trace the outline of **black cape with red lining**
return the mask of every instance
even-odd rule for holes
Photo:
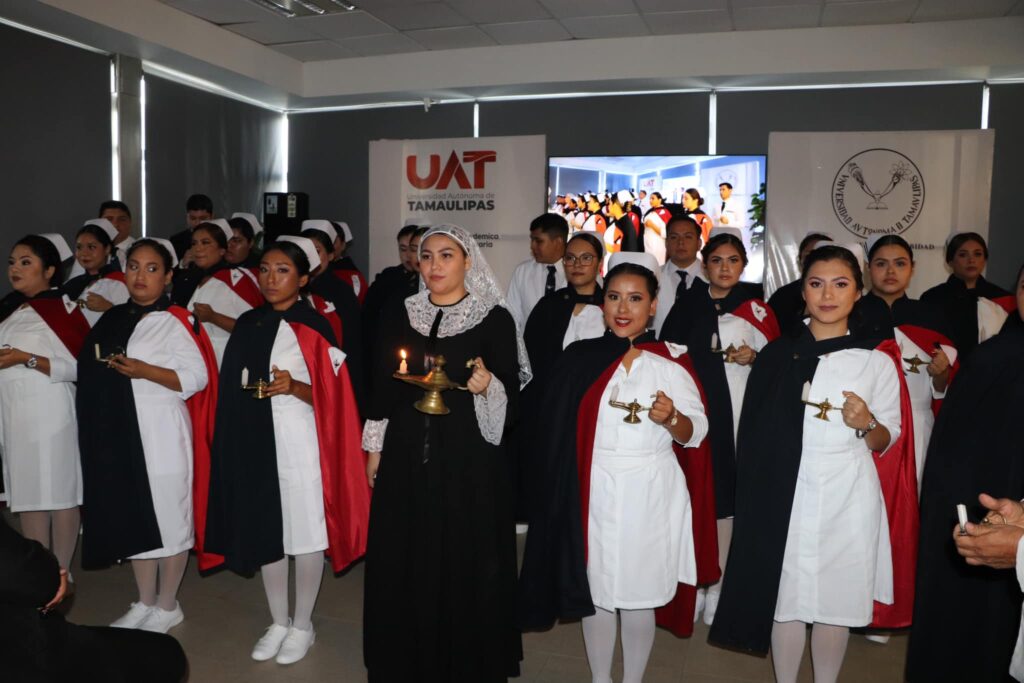
[[[949,322],[942,310],[928,302],[912,299],[905,295],[894,301],[891,307],[883,300],[872,292],[861,297],[868,305],[864,307],[864,324],[862,336],[870,338],[886,338],[892,335],[893,328],[897,328],[922,350],[931,354],[936,344],[956,348]],[[951,384],[959,370],[960,362],[959,354],[951,366],[947,384]],[[943,399],[933,399],[933,412],[937,415]],[[910,367],[904,359],[904,372],[908,371]],[[915,458],[923,458],[927,454],[915,454]]]
[[[521,627],[532,630],[549,628],[556,620],[577,619],[595,614],[586,569],[586,513],[589,503],[589,482],[593,443],[600,397],[631,342],[607,331],[603,337],[574,343],[566,350],[553,374],[544,397],[544,421],[535,428],[535,444],[545,486],[539,493],[539,506],[532,512],[519,586]],[[706,438],[697,449],[686,449],[675,444],[676,455],[685,474],[693,512],[693,529],[699,584],[713,583],[720,577],[710,456]],[[680,583],[674,599],[656,612],[658,623],[680,637],[692,634],[696,589]],[[672,359],[663,343],[655,343],[650,331],[634,340],[637,347],[670,359],[684,367],[700,389],[700,384],[685,355]]]
[[[365,398],[364,383],[365,378],[363,336],[360,306],[359,301],[351,287],[346,286],[343,282],[327,273],[322,273],[310,280],[309,291],[333,304],[341,325],[340,348],[344,351],[354,394],[358,405],[362,406]]]
[[[779,336],[778,325],[768,306],[755,295],[753,288],[741,282],[732,288],[726,297],[715,300],[710,297],[708,284],[699,278],[674,304],[661,329],[660,340],[686,345],[707,399],[709,428],[708,437],[712,455],[715,486],[716,516],[721,520],[735,515],[735,489],[736,471],[734,418],[730,393],[722,354],[711,352],[712,335],[721,338],[718,326],[720,316],[727,313],[737,313],[742,307],[745,318],[761,331],[770,342]],[[763,322],[748,313],[754,303],[765,311]]]
[[[124,283],[126,278],[121,271],[118,259],[114,259],[104,266],[95,274],[84,273],[65,282],[62,286],[62,290],[73,300],[77,300],[85,289],[95,282],[101,279],[108,278],[114,279]]]
[[[950,325],[950,336],[962,360],[966,360],[978,344],[978,299],[984,297],[997,303],[1009,312],[1015,308],[1015,301],[1011,293],[979,276],[975,288],[969,290],[963,281],[954,275],[950,275],[946,281],[927,290],[921,295],[921,300],[944,311]]]
[[[907,662],[907,679],[916,682],[1009,681],[1008,670],[1020,623],[1022,594],[1014,569],[1000,570],[969,565],[956,552],[952,534],[957,521],[955,505],[966,504],[970,521],[979,522],[987,512],[978,502],[978,493],[1018,500],[1024,498],[1024,440],[1021,436],[1021,407],[1024,403],[1024,323],[1013,314],[998,335],[977,346],[949,390],[934,426],[925,467],[921,500],[920,557],[916,588],[917,594]]]
[[[847,349],[878,349],[887,353],[897,368],[898,346],[892,341],[865,340],[853,334],[818,342],[806,327],[798,334],[786,333],[760,351],[748,380],[737,442],[736,516],[728,566],[730,579],[724,583],[709,642],[761,655],[768,653],[793,501],[802,452],[802,433],[806,407],[801,401],[804,382],[812,380],[821,355]],[[882,456],[874,454],[889,524],[892,551],[894,603],[888,606],[875,602],[873,627],[896,628],[910,625],[918,527],[916,467],[913,456],[913,426],[908,393],[901,371],[901,436]]]
[[[329,270],[333,275],[352,289],[358,300],[360,305],[363,305],[365,298],[367,294],[368,286],[364,276],[355,263],[351,256],[346,255],[330,263]]]
[[[198,287],[208,278],[220,280],[244,301],[254,308],[262,305],[264,301],[255,276],[250,269],[232,265],[223,260],[208,269],[203,269],[193,266],[186,269],[177,269],[174,274],[171,297],[173,303],[183,307],[187,306]]]
[[[72,356],[77,357],[82,344],[90,329],[88,323],[76,304],[58,287],[40,293],[30,299],[20,292],[12,291],[0,300],[0,322],[4,321],[19,308],[26,303],[31,306],[54,332]],[[0,477],[0,492],[4,491],[2,477]],[[0,463],[2,463],[2,454],[0,454]]]
[[[242,314],[237,320],[223,357],[213,446],[204,545],[199,548],[201,569],[216,566],[221,559],[230,570],[250,575],[264,565],[284,557],[281,505],[271,401],[254,399],[251,392],[240,390],[242,368],[248,368],[251,382],[267,377],[272,347],[282,320],[292,326],[310,373],[319,450],[328,550],[333,570],[339,572],[365,553],[370,491],[366,481],[359,420],[345,364],[335,369],[328,349],[336,344],[326,319],[301,300],[282,313],[265,305]],[[206,496],[197,491],[198,503],[206,505]]]
[[[200,325],[197,333],[188,313],[164,297],[149,306],[140,306],[130,301],[109,309],[91,330],[78,357],[78,387],[76,398],[84,489],[84,525],[82,566],[87,569],[104,568],[122,559],[163,546],[154,508],[132,386],[132,380],[97,360],[95,351],[97,344],[103,357],[125,348],[138,323],[148,313],[167,310],[179,320],[197,345],[207,364],[208,386],[191,397],[187,403],[192,421],[194,480],[202,480],[207,470],[217,383],[216,360],[207,334]]]

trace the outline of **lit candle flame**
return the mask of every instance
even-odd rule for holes
[[[407,354],[405,350],[401,348],[400,352],[400,356],[402,360],[406,360],[407,358]]]

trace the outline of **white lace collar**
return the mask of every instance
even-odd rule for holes
[[[475,327],[485,318],[493,306],[487,306],[470,292],[457,303],[449,305],[437,305],[431,302],[427,291],[422,291],[404,300],[411,326],[419,333],[428,337],[439,310],[443,313],[438,332],[438,338],[455,336]]]

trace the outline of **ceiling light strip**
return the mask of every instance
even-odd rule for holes
[[[278,113],[285,113],[285,109],[247,96],[228,89],[210,81],[200,78],[148,61],[142,61],[143,72],[171,80],[180,84],[220,95]]]
[[[45,31],[2,17],[0,17],[0,24],[4,25],[52,40],[97,54],[110,55],[111,53],[83,43],[55,34]]]
[[[714,88],[718,92],[748,92],[771,91],[802,90],[860,89],[869,88],[903,87],[972,84],[984,83],[982,79],[963,79],[960,80],[893,81],[877,82],[792,85],[734,86],[722,86]]]

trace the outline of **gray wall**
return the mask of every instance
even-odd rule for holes
[[[991,255],[988,278],[1012,291],[1015,285],[1014,279],[1024,260],[1024,198],[1021,191],[1024,186],[1024,96],[1024,84],[992,86],[990,90],[989,124],[996,132],[990,217],[990,233]]]
[[[289,116],[289,191],[300,191],[310,194],[310,217],[347,221],[352,229],[355,242],[351,249],[351,254],[359,267],[365,270],[368,266],[368,181],[369,141],[379,139],[471,137],[473,132],[473,104],[434,105],[427,113],[420,107],[410,107],[303,114]],[[384,202],[392,198],[372,198]],[[374,274],[365,273],[369,279]]]
[[[262,193],[283,188],[270,186],[278,169],[279,133],[282,117],[278,113],[152,76],[146,76],[146,143],[147,233],[165,237],[185,228],[185,203],[188,196],[195,193],[207,194],[213,200],[216,216],[225,217],[236,211],[249,212],[262,217]]]
[[[0,25],[0,89],[4,94],[0,115],[0,129],[5,134],[0,159],[0,185],[8,198],[9,210],[0,230],[0,249],[5,259],[16,239],[28,233],[59,232],[71,243],[74,234],[85,220],[95,217],[99,204],[111,196],[110,59],[104,56]],[[0,282],[0,294],[10,291],[6,276]]]
[[[549,156],[600,155],[615,155],[706,154],[708,147],[708,108],[709,96],[706,92],[681,94],[621,96],[523,101],[485,102],[480,104],[480,135],[487,136],[547,134],[547,151]]]

